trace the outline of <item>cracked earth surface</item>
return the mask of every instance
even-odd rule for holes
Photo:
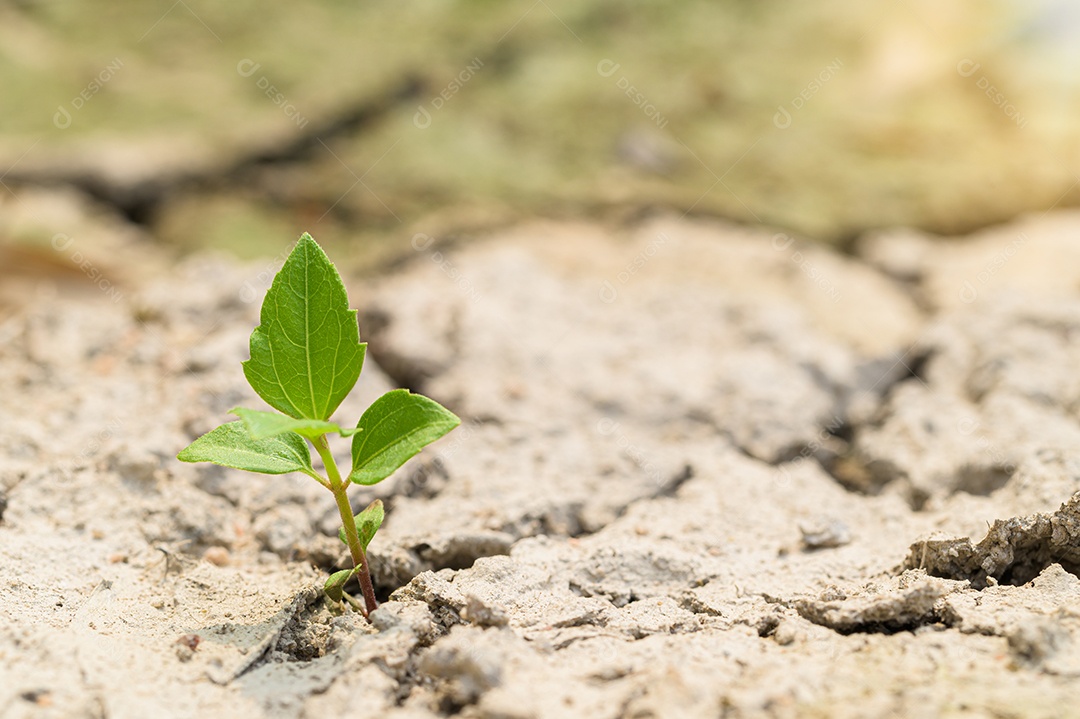
[[[865,238],[851,256],[755,230],[665,216],[617,227],[564,223],[527,224],[466,245],[431,244],[376,276],[345,278],[372,351],[357,390],[336,415],[346,422],[386,389],[403,384],[429,394],[462,415],[464,425],[380,485],[354,493],[357,508],[378,496],[388,504],[387,522],[370,549],[382,605],[369,625],[356,615],[332,613],[316,589],[326,571],[344,565],[331,496],[307,478],[257,476],[173,460],[177,449],[219,423],[233,405],[259,406],[239,371],[264,287],[265,267],[201,254],[174,265],[100,217],[89,218],[113,244],[105,252],[86,239],[83,251],[107,271],[110,254],[144,252],[157,271],[102,292],[82,273],[34,275],[0,293],[8,318],[0,327],[0,715],[5,717],[276,716],[382,715],[388,717],[783,717],[1070,716],[1080,697],[1080,422],[1078,270],[1068,262],[1080,217],[1063,213],[950,241],[897,232]],[[1003,264],[996,259],[1020,232],[1024,245]]]

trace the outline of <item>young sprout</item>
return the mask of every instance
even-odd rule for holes
[[[344,427],[329,419],[357,382],[366,353],[366,343],[360,343],[356,311],[349,308],[346,291],[336,268],[309,234],[302,235],[267,292],[261,309],[260,322],[250,337],[250,359],[242,363],[245,376],[256,393],[278,412],[236,407],[229,411],[241,419],[221,425],[193,442],[176,456],[183,462],[205,462],[265,474],[304,473],[332,492],[343,524],[338,536],[350,551],[354,567],[332,574],[324,585],[327,595],[337,602],[343,598],[343,586],[353,575],[357,576],[364,599],[363,613],[368,616],[377,606],[366,550],[385,517],[381,500],[376,500],[354,517],[347,492],[351,484],[372,485],[382,481],[423,448],[460,424],[459,418],[433,400],[400,388],[386,393],[365,410],[355,427]],[[342,476],[331,452],[327,435],[351,436],[352,460],[350,471]],[[313,468],[308,443],[321,457],[325,475]]]

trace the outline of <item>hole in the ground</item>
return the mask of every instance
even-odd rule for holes
[[[920,627],[940,624],[941,620],[935,613],[921,618],[905,621],[892,621],[870,622],[851,628],[833,629],[839,634],[846,636],[858,634],[881,634],[890,635],[908,632],[913,632]]]
[[[808,447],[802,451],[803,456],[811,454],[825,472],[829,475],[846,490],[854,493],[870,495],[879,493],[882,485],[877,476],[853,450],[855,428],[846,421],[825,426],[818,435],[821,439],[815,447]]]
[[[913,356],[905,365],[909,371],[894,385],[907,380],[916,379],[924,383],[926,382],[925,374],[927,365],[933,354],[931,351],[924,351]],[[902,357],[900,361],[904,361]]]
[[[924,569],[927,574],[942,578],[969,581],[974,589],[982,589],[994,583],[1014,585],[1024,585],[1037,577],[1052,564],[1057,564],[1073,575],[1080,576],[1080,552],[1076,548],[1080,543],[1080,492],[1053,513],[1042,513],[996,521],[990,527],[985,537],[976,544],[968,537],[950,538],[928,538],[912,543],[901,569]]]
[[[397,552],[384,556],[372,557],[372,578],[377,597],[381,599],[407,584],[419,574],[425,571],[438,571],[443,569],[460,570],[471,568],[478,559],[491,556],[508,555],[512,541],[507,535],[468,535],[446,539],[437,547],[422,543],[406,548],[404,552]]]
[[[823,470],[847,491],[859,494],[870,495],[877,494],[883,486],[876,481],[873,474],[864,462],[852,453],[848,452],[830,459],[819,462]]]
[[[802,456],[813,456],[825,472],[847,490],[858,494],[877,495],[888,483],[906,479],[906,473],[892,462],[883,459],[864,457],[857,447],[858,432],[866,427],[854,423],[844,416],[846,409],[841,413],[840,421],[822,427],[816,443],[802,451]],[[887,398],[896,387],[913,380],[925,383],[926,366],[933,355],[933,350],[924,349],[908,357],[900,356],[885,369],[878,363],[865,366],[862,386],[870,388],[856,394],[864,399],[869,394],[875,404],[875,410],[865,425],[872,427],[882,421],[881,411]],[[909,504],[918,511],[928,498],[912,490],[908,497]],[[902,367],[904,371],[895,371]]]
[[[969,464],[959,468],[955,478],[954,491],[983,496],[987,496],[1006,485],[1016,469],[1010,465],[979,465]]]
[[[909,486],[904,493],[904,495],[913,511],[918,512],[924,511],[931,497],[930,493],[924,489],[914,486]]]
[[[1045,547],[1031,548],[1028,553],[1023,553],[1012,563],[989,574],[981,567],[963,571],[954,571],[938,566],[927,567],[928,575],[949,579],[968,579],[973,589],[982,590],[991,585],[990,578],[998,585],[1023,586],[1035,579],[1052,564],[1058,564],[1067,572],[1080,578],[1080,565],[1057,557]]]
[[[470,568],[479,558],[509,554],[509,543],[500,537],[476,537],[469,536],[452,538],[439,548],[421,545],[414,549],[415,554],[435,571],[442,569],[460,570]]]
[[[866,461],[857,452],[849,451],[841,455],[819,461],[823,470],[848,491],[869,496],[879,495],[886,486],[894,482],[902,482],[900,494],[912,510],[918,512],[924,511],[931,495],[927,491],[908,482],[906,473],[891,461],[880,459]]]
[[[761,618],[756,625],[756,629],[758,636],[764,638],[772,636],[780,625],[781,621],[781,617],[774,615],[768,615]]]

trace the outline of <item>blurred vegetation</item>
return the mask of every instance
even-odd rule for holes
[[[4,89],[0,173],[11,187],[75,181],[106,201],[135,192],[153,202],[120,207],[164,242],[184,248],[223,247],[244,255],[275,254],[304,229],[331,243],[349,243],[361,257],[380,258],[402,251],[414,233],[465,234],[539,215],[620,220],[659,208],[767,225],[836,244],[874,228],[906,224],[946,235],[1005,220],[1019,213],[1076,203],[1080,132],[1071,120],[1077,101],[1076,17],[1063,3],[961,2],[943,6],[923,0],[885,5],[829,0],[814,3],[525,0],[519,3],[453,0],[400,4],[331,1],[302,4],[176,0],[95,4],[25,0],[0,4],[0,84]]]

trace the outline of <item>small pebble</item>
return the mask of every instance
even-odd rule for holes
[[[784,646],[792,644],[798,637],[798,630],[794,622],[785,619],[780,622],[773,633],[772,637],[777,644]]]
[[[810,550],[840,547],[851,542],[851,534],[847,525],[842,521],[830,518],[825,518],[813,522],[801,524],[799,528],[802,534],[802,540],[805,547]]]
[[[202,557],[210,563],[220,567],[227,566],[230,562],[230,554],[228,550],[223,547],[217,546],[213,546],[206,549]]]
[[[50,707],[54,703],[51,695],[48,690],[34,690],[25,692],[20,695],[23,700],[36,704],[39,707]]]
[[[201,637],[196,634],[185,634],[178,638],[176,642],[177,648],[177,657],[182,662],[186,662],[190,660],[201,641]]]

